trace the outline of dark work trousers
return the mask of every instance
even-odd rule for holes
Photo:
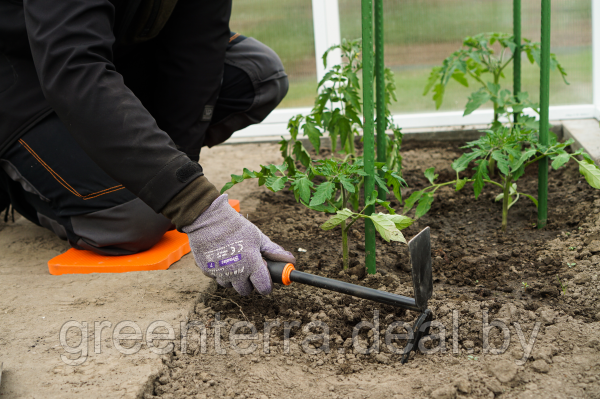
[[[51,114],[21,137],[0,159],[0,210],[11,204],[13,208],[31,222],[49,229],[76,248],[90,250],[103,255],[122,255],[136,253],[149,249],[169,230],[175,228],[168,219],[156,212],[98,167],[78,145],[56,114]],[[273,51],[254,39],[233,34],[226,55],[221,86],[212,103],[198,105],[198,117],[206,126],[193,133],[202,135],[201,140],[190,140],[204,146],[213,146],[226,140],[237,130],[261,121],[275,108],[287,93],[288,82],[280,60]],[[191,159],[198,160],[200,149],[181,148]],[[124,74],[126,84],[128,74]]]

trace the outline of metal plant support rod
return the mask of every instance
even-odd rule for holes
[[[513,92],[516,99],[521,90],[521,41],[522,43],[521,34],[521,0],[513,0],[513,33],[516,46],[513,59]],[[518,122],[518,116],[516,112],[514,115],[514,123]]]
[[[541,62],[540,85],[540,103],[539,140],[542,145],[548,145],[549,125],[549,101],[550,79],[550,55],[551,11],[551,0],[542,0],[541,25]],[[548,161],[545,156],[538,161],[538,218],[537,227],[540,229],[545,227],[547,222],[548,179]]]
[[[365,199],[370,197],[375,187],[374,172],[375,174],[374,162],[375,158],[374,149],[374,128],[373,79],[373,58],[373,0],[361,0],[362,8],[362,37],[363,59],[363,113],[364,121],[363,126],[364,154],[365,172],[369,175],[365,177],[365,183],[364,187]],[[365,262],[368,274],[376,274],[376,253],[375,228],[373,222],[368,219],[365,222],[365,251],[366,255]],[[371,206],[365,211],[368,216],[373,213],[375,207]]]
[[[376,103],[377,155],[377,162],[386,162],[386,126],[385,122],[386,118],[385,111],[385,78],[384,73],[385,69],[384,54],[384,23],[383,0],[375,0],[375,71],[376,93]],[[382,200],[386,200],[386,191],[380,187],[378,189],[378,198]]]

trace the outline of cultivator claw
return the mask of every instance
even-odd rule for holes
[[[409,249],[411,262],[414,293],[414,298],[399,295],[323,277],[297,271],[291,263],[267,261],[268,268],[273,282],[288,285],[294,282],[313,286],[369,300],[414,311],[421,312],[413,327],[413,334],[403,352],[402,363],[407,361],[411,351],[417,348],[421,338],[429,334],[429,325],[433,317],[432,313],[427,307],[428,301],[431,297],[433,290],[430,233],[430,229],[427,227],[409,241]]]

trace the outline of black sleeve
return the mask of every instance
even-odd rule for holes
[[[114,7],[108,0],[68,0],[58,1],[36,0],[24,0],[24,13],[32,54],[42,89],[47,100],[85,152],[104,170],[158,212],[173,197],[191,181],[202,174],[201,168],[176,148],[169,136],[157,127],[157,123],[135,95],[124,85],[122,76],[116,72],[112,59]]]
[[[157,80],[154,92],[153,113],[160,127],[167,131],[178,147],[193,159],[197,159],[207,129],[210,122],[210,113],[214,108],[221,85],[226,51],[230,36],[229,23],[231,8],[231,0],[212,0],[208,1],[186,0],[179,0],[170,18],[158,37],[156,43]],[[208,113],[206,117],[204,112],[205,106]]]

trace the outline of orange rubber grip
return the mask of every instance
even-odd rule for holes
[[[290,280],[290,276],[291,272],[295,270],[295,268],[293,264],[289,263],[285,265],[285,266],[282,273],[282,283],[285,285],[290,285],[292,281]]]

